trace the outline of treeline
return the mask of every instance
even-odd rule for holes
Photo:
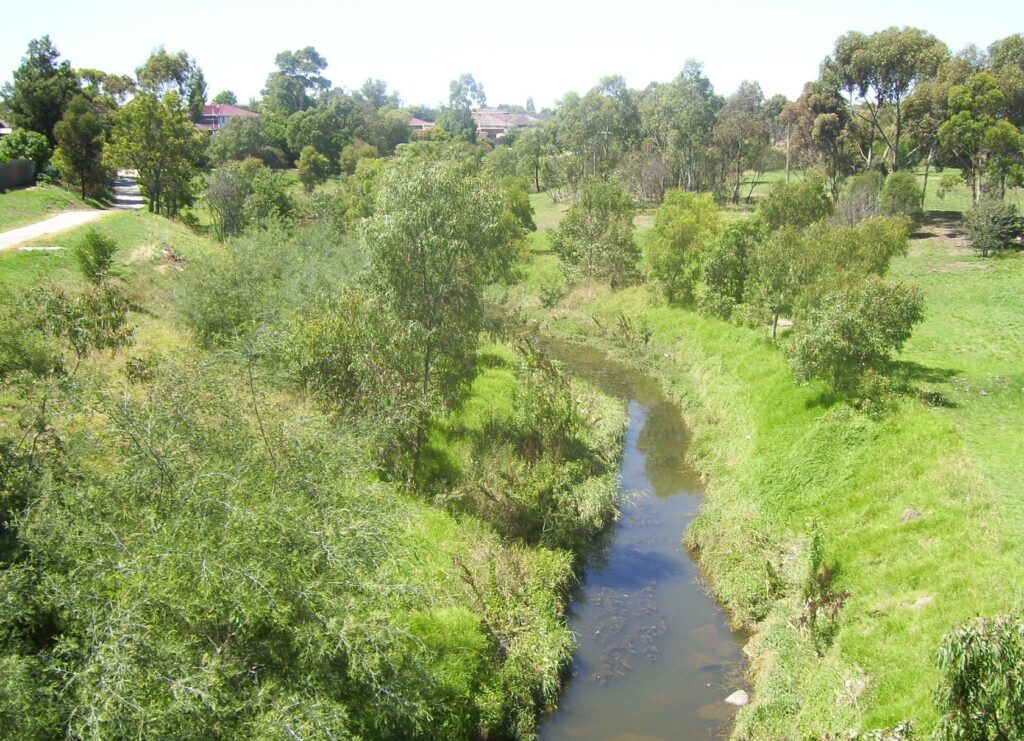
[[[493,155],[539,189],[572,199],[588,177],[618,175],[640,203],[659,203],[670,188],[710,192],[736,203],[751,194],[744,190],[745,173],[759,174],[769,170],[817,168],[826,176],[833,201],[837,201],[846,177],[872,169],[885,173],[924,166],[926,181],[931,168],[957,168],[977,204],[986,193],[1001,198],[1007,188],[1021,185],[1024,160],[1020,128],[1024,125],[1024,36],[1016,34],[992,44],[986,52],[972,46],[954,54],[931,34],[916,28],[890,28],[871,35],[851,31],[836,40],[834,52],[822,62],[818,78],[807,83],[796,101],[777,95],[767,99],[757,82],[744,82],[727,97],[715,91],[700,64],[690,61],[674,81],[652,83],[642,90],[629,89],[621,77],[606,77],[584,95],[566,94],[546,125],[528,128],[512,139],[510,150]]]

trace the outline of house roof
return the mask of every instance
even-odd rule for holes
[[[410,116],[408,120],[408,125],[412,127],[418,126],[426,128],[433,127],[436,123],[428,121],[412,116]]]
[[[525,126],[543,121],[542,117],[532,114],[509,113],[496,108],[484,108],[473,112],[473,118],[478,128],[487,129],[504,129]]]
[[[229,104],[213,104],[203,106],[203,116],[216,117],[251,116],[257,116],[255,112]]]

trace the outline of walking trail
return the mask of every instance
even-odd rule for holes
[[[111,209],[99,210],[66,210],[35,223],[0,233],[0,250],[14,247],[30,240],[61,232],[75,228],[118,210],[133,210],[143,208],[143,202],[134,171],[120,171],[114,182],[114,204]]]

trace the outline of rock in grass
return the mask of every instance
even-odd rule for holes
[[[746,706],[749,702],[749,696],[747,692],[741,689],[728,696],[725,700],[726,703],[737,706]]]
[[[923,516],[921,512],[918,511],[911,508],[904,511],[900,519],[900,523],[907,523],[916,520]]]

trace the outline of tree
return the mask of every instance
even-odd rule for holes
[[[718,113],[714,133],[716,143],[722,150],[732,172],[731,199],[734,204],[739,202],[743,172],[748,169],[760,169],[763,155],[768,146],[770,133],[763,109],[763,94],[758,83],[744,81],[736,92],[726,100],[725,104]]]
[[[206,143],[205,136],[193,127],[182,107],[177,93],[172,91],[160,99],[150,93],[142,93],[117,112],[110,148],[110,161],[116,166],[138,170],[140,187],[148,199],[150,212],[174,216],[180,208],[193,201],[192,178],[198,170]]]
[[[937,735],[946,741],[996,741],[1024,737],[1024,684],[1019,671],[1024,662],[1024,623],[1017,616],[1001,615],[993,617],[977,617],[946,633],[938,651],[938,665],[941,677],[935,696],[937,707],[942,714]]]
[[[759,206],[759,212],[766,227],[771,231],[785,226],[804,228],[815,222],[829,217],[832,213],[832,202],[825,188],[824,178],[820,174],[811,173],[805,177],[792,182],[778,181],[772,184],[767,197]]]
[[[360,88],[356,95],[360,100],[370,103],[374,109],[380,109],[385,107],[389,107],[397,109],[401,107],[401,99],[397,92],[389,92],[387,83],[378,79],[368,78]]]
[[[1008,175],[1020,165],[1024,140],[1016,127],[1004,117],[1005,96],[1000,89],[994,76],[987,72],[980,72],[970,77],[966,84],[951,87],[948,98],[950,117],[939,127],[939,140],[949,159],[961,168],[961,175],[971,189],[973,203],[977,206],[987,189],[994,189],[1002,197]]]
[[[633,222],[635,206],[619,181],[594,178],[584,182],[577,203],[569,208],[558,227],[550,232],[550,244],[562,263],[563,271],[571,278],[578,277],[609,281],[613,287],[624,285],[634,280],[639,259],[639,251],[633,239]]]
[[[233,91],[229,90],[225,90],[218,93],[211,101],[214,104],[220,104],[237,105],[238,103],[237,97]]]
[[[685,191],[671,190],[656,213],[654,225],[646,240],[646,258],[651,274],[660,286],[670,302],[677,301],[690,302],[693,298],[695,289],[700,278],[705,255],[721,230],[721,217],[711,194],[695,194]]]
[[[823,75],[833,87],[846,93],[851,113],[868,124],[887,146],[891,170],[897,170],[904,166],[907,157],[902,145],[906,122],[905,101],[920,81],[934,76],[942,63],[949,55],[948,49],[932,35],[919,29],[891,27],[869,36],[858,32],[851,32],[840,37],[836,42],[833,56],[823,62]]]
[[[332,83],[321,74],[327,67],[327,60],[316,51],[314,47],[308,46],[301,50],[280,52],[275,58],[276,71],[269,74],[264,92],[264,108],[287,116],[299,111],[306,110],[320,94],[330,89]]]
[[[923,295],[919,289],[899,283],[889,283],[873,276],[862,283],[844,288],[831,295],[798,326],[790,354],[795,374],[799,380],[819,378],[825,381],[831,390],[855,396],[870,394],[876,387],[875,382],[889,370],[892,354],[899,351],[910,336],[914,326],[923,320]]]
[[[67,104],[78,91],[78,82],[70,63],[66,61],[57,62],[60,55],[47,36],[30,41],[27,53],[21,64],[13,73],[13,85],[5,85],[2,94],[4,102],[9,109],[14,126],[37,132],[45,136],[51,147],[56,146],[55,126],[63,116]]]
[[[307,192],[311,192],[317,185],[325,182],[328,176],[330,165],[329,161],[312,146],[308,145],[302,150],[298,163],[298,178]]]
[[[192,120],[198,120],[202,113],[207,93],[207,87],[204,74],[196,62],[183,50],[170,55],[162,45],[150,55],[145,64],[138,68],[136,72],[140,90],[161,98],[170,92],[176,92],[181,105],[186,107]]]
[[[779,320],[783,315],[790,313],[799,298],[802,287],[798,259],[801,237],[799,231],[791,227],[783,227],[755,244],[748,254],[748,270],[744,286],[744,300],[757,314],[759,323],[763,320],[770,326],[772,339],[776,337]]]
[[[50,158],[51,152],[48,141],[44,135],[27,129],[16,129],[10,134],[0,139],[0,162],[6,162],[21,159],[30,159],[34,163],[36,175],[41,172]]]
[[[69,182],[76,182],[80,184],[83,199],[100,186],[108,173],[102,161],[107,133],[105,121],[96,111],[93,104],[83,96],[77,96],[69,103],[66,113],[55,129],[58,147],[54,154],[54,163]]]
[[[363,233],[370,250],[369,281],[394,317],[411,328],[415,355],[407,360],[418,370],[420,398],[452,399],[471,373],[480,329],[484,320],[483,288],[485,284],[507,273],[515,258],[522,229],[507,209],[504,200],[491,184],[471,175],[457,163],[444,161],[403,163],[384,174],[374,215],[366,220]]]

